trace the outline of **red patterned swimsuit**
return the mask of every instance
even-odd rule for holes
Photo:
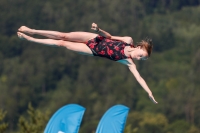
[[[130,57],[125,56],[124,51],[125,46],[129,46],[131,45],[124,42],[115,40],[111,40],[99,35],[95,38],[91,40],[89,40],[86,44],[92,51],[94,56],[98,56],[107,58],[115,61],[128,58]]]

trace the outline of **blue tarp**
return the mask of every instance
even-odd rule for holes
[[[49,121],[45,129],[44,133],[78,133],[82,119],[83,115],[85,111],[85,108],[79,105],[75,104],[71,104],[64,106],[54,113],[54,114]]]
[[[128,116],[129,108],[123,105],[116,105],[112,107],[108,110],[106,112],[101,119],[99,123],[97,128],[96,133],[123,133],[126,122],[127,116]]]

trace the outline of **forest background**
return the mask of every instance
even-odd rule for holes
[[[116,104],[124,104],[130,108],[125,130],[126,133],[200,133],[200,81],[199,77],[200,73],[200,49],[199,45],[200,39],[199,35],[200,31],[200,0],[96,0],[66,0],[62,1],[52,0],[1,0],[0,3],[0,98],[0,133],[7,133],[38,133],[42,132],[52,114],[61,107],[70,103],[75,103],[87,108],[80,129],[80,133],[90,133],[95,132],[98,122],[107,109]],[[129,71],[127,67],[113,61],[97,57],[83,56],[60,47],[52,47],[36,44],[18,39],[16,33],[18,28],[23,25],[36,29],[53,30],[65,32],[78,31],[86,31],[91,32],[90,27],[92,22],[98,23],[99,27],[107,31],[113,35],[122,36],[131,36],[136,43],[147,36],[152,37],[154,44],[154,48],[152,56],[146,61],[136,61],[137,67],[141,75],[147,82],[159,104],[155,105],[149,100],[148,96]],[[34,36],[41,38],[41,36]]]

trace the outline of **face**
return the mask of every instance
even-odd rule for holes
[[[147,60],[148,58],[148,53],[146,52],[147,51],[139,47],[137,47],[136,50],[133,51],[132,54],[131,54],[133,59],[140,60]]]

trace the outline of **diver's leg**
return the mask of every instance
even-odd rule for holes
[[[60,40],[48,39],[39,39],[31,37],[20,32],[17,32],[19,38],[25,40],[32,42],[33,42],[46,45],[62,46],[65,47],[70,50],[84,54],[89,55],[93,55],[91,50],[90,49],[86,44],[82,43],[73,42]]]
[[[36,34],[44,36],[52,39],[56,39],[69,41],[76,42],[80,42],[84,43],[91,39],[96,37],[97,35],[98,34],[87,32],[71,32],[67,33],[55,31],[43,30],[39,30],[31,29],[25,26],[21,26],[18,30],[21,32],[32,34]]]

